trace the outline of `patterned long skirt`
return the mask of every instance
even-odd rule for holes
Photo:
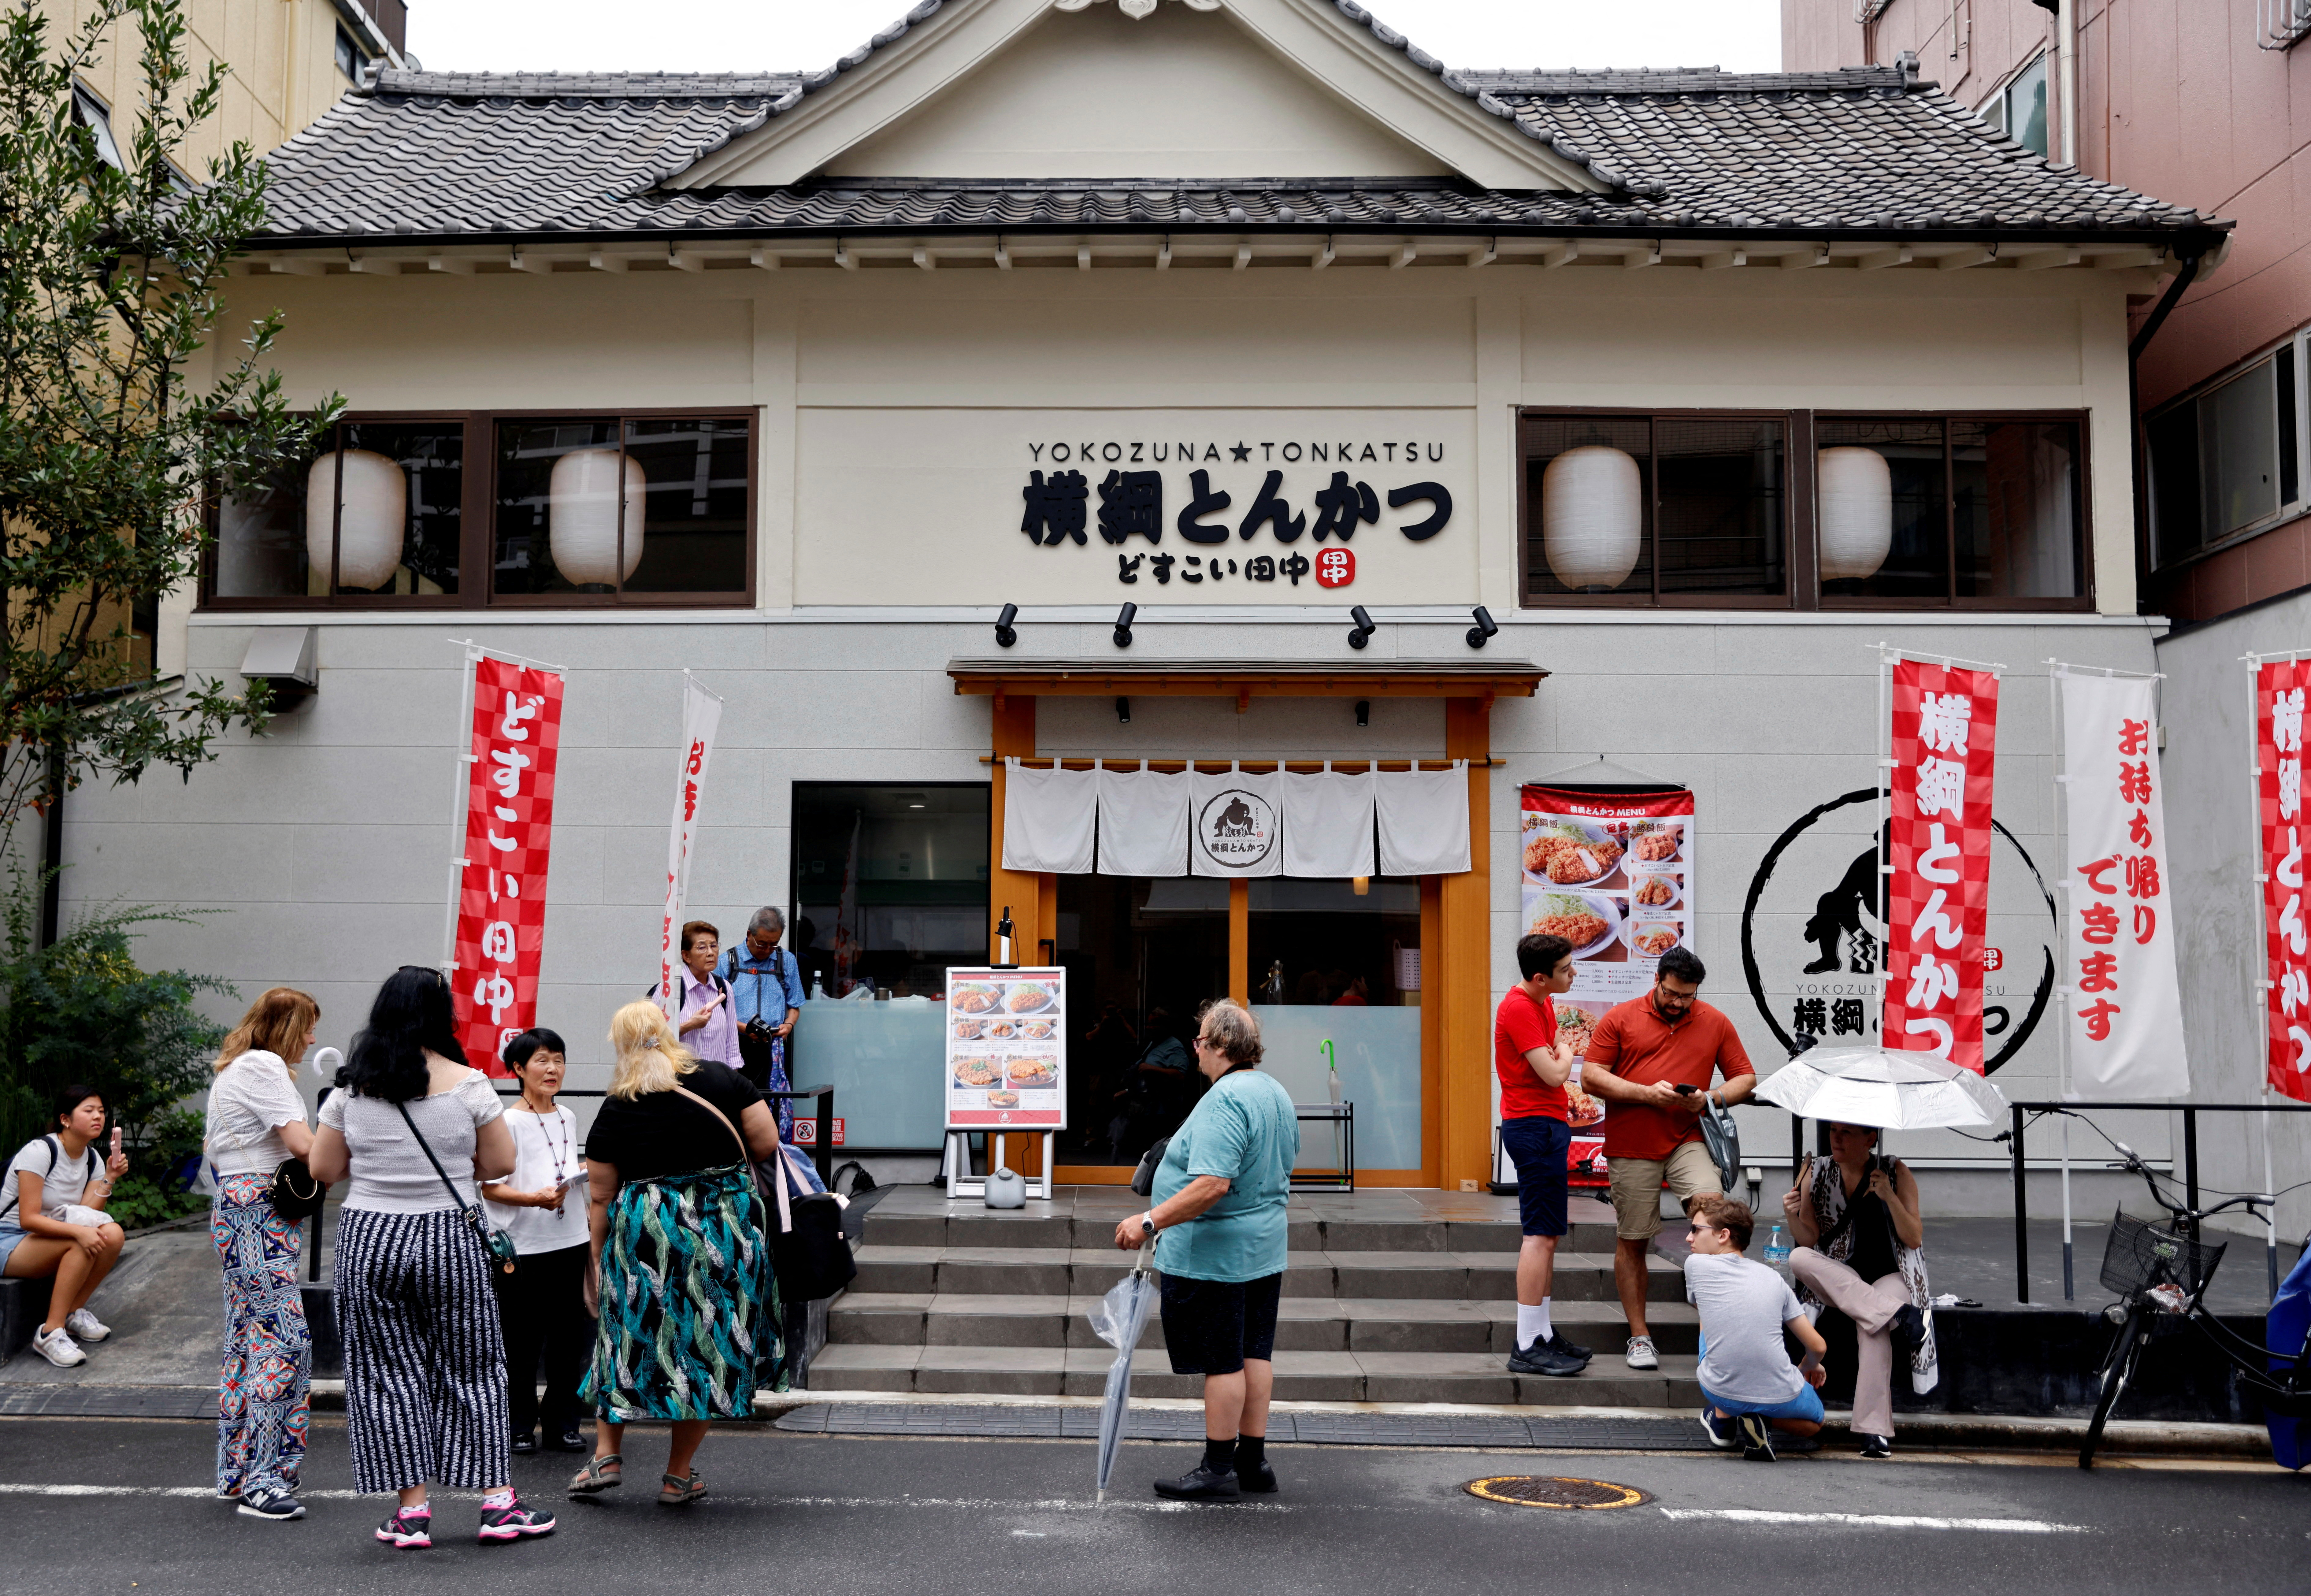
[[[212,1238],[222,1264],[224,1328],[219,1395],[217,1489],[227,1496],[257,1489],[296,1491],[307,1439],[311,1347],[298,1278],[301,1231],[276,1213],[269,1202],[270,1175],[244,1173],[222,1176],[212,1211]]]
[[[506,1484],[511,1469],[507,1368],[490,1266],[482,1243],[466,1219],[453,1208],[409,1214],[347,1209],[341,1215],[334,1262],[336,1307],[344,1346],[346,1411],[355,1487],[363,1493],[406,1488],[433,1481],[455,1488],[488,1488]]]
[[[779,1298],[765,1237],[764,1215],[750,1171],[736,1164],[727,1168],[624,1182],[612,1201],[600,1270],[599,1327],[581,1398],[609,1420],[751,1418],[756,1391],[789,1389]]]

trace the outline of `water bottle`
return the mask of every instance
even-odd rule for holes
[[[1792,1249],[1782,1225],[1777,1223],[1771,1227],[1766,1244],[1764,1257],[1766,1263],[1786,1280],[1792,1278],[1790,1260]]]

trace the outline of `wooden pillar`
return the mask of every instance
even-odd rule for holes
[[[1229,878],[1228,912],[1229,916],[1228,990],[1230,998],[1237,1004],[1250,1005],[1249,911],[1249,879],[1242,877]]]
[[[1447,1190],[1489,1180],[1491,1162],[1491,1006],[1489,744],[1490,697],[1446,701],[1445,754],[1469,760],[1470,870],[1440,877],[1438,936],[1433,951],[1424,949],[1424,1002],[1437,1005],[1435,1074],[1441,1098],[1441,1184]]]
[[[1443,1131],[1443,997],[1438,980],[1443,934],[1443,884],[1448,877],[1430,874],[1420,878],[1421,1010],[1419,1026],[1421,1051],[1421,1182],[1426,1187],[1442,1184]]]
[[[996,929],[1007,905],[1013,920],[1014,963],[1033,965],[1042,960],[1041,938],[1056,936],[1056,877],[1048,874],[1011,871],[1002,867],[1006,767],[999,763],[992,767],[988,952],[990,964],[1000,955]],[[1031,756],[1036,753],[1036,701],[1032,697],[1004,694],[993,699],[991,752],[999,760],[1007,755]],[[1005,1152],[1007,1166],[1030,1178],[1042,1173],[1041,1137],[1014,1135],[1007,1140]]]

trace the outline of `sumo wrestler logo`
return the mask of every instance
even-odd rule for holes
[[[1275,846],[1278,832],[1275,812],[1268,801],[1256,793],[1231,788],[1213,796],[1203,804],[1197,819],[1198,838],[1205,855],[1216,865],[1233,869],[1249,868],[1262,862]]]

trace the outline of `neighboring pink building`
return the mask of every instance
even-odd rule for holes
[[[2311,585],[2311,418],[2304,340],[2311,313],[2311,47],[2289,48],[2311,29],[2307,0],[1782,0],[1783,70],[1803,73],[1916,56],[1921,73],[2033,151],[2098,177],[2237,223],[2227,253],[2193,280],[2138,361],[2138,399],[2146,440],[2142,608],[2186,624]],[[2138,327],[2158,301],[2147,298],[2137,308]],[[2075,106],[2063,104],[2067,82],[2076,82]]]

